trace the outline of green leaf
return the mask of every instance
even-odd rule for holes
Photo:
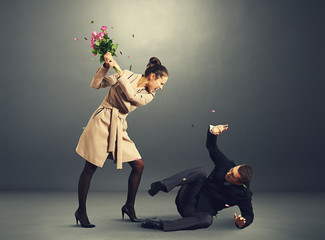
[[[134,39],[134,34],[132,34],[132,35]]]
[[[90,24],[93,24],[94,22],[95,21],[90,21]]]
[[[102,63],[106,60],[104,60],[104,56],[102,54],[100,57],[100,63]]]
[[[192,124],[191,125],[194,129],[194,124]]]
[[[105,41],[101,41],[100,43],[100,47],[105,47]]]
[[[82,127],[83,131],[86,127]]]
[[[122,54],[122,52],[120,51],[121,56]]]
[[[104,36],[104,39],[109,39],[108,35],[106,33]]]
[[[97,54],[97,49],[93,49],[92,48],[91,53],[96,54]]]
[[[132,68],[132,65],[130,65],[129,69],[131,72]]]
[[[112,50],[116,50],[118,46],[118,44],[113,44],[112,49]]]
[[[85,40],[89,40],[85,37],[84,38]]]
[[[100,43],[99,41],[95,41],[94,43],[97,47],[98,45],[99,47]]]

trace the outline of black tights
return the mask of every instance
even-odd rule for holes
[[[127,199],[125,204],[129,209],[131,214],[135,217],[134,205],[137,191],[141,178],[144,167],[144,162],[140,159],[128,163],[132,169],[128,181],[128,190]],[[87,161],[86,161],[84,168],[80,176],[78,186],[78,196],[79,206],[77,211],[87,219],[86,210],[86,201],[89,188],[92,176],[98,167]]]

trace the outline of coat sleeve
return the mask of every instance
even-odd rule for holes
[[[251,224],[253,222],[254,216],[251,200],[248,200],[241,203],[237,205],[240,209],[242,217],[244,217],[246,220],[246,222],[244,226],[242,227],[241,228],[236,225],[236,222],[235,224],[237,228],[241,229],[245,228]]]
[[[211,133],[209,129],[207,133],[206,145],[207,149],[208,149],[211,160],[214,162],[215,166],[216,169],[220,168],[218,167],[220,166],[230,162],[232,162],[222,153],[217,145],[217,136]]]
[[[150,93],[148,94],[137,93],[136,89],[132,86],[129,80],[130,74],[127,74],[127,72],[125,70],[124,73],[121,77],[117,78],[117,80],[119,83],[127,99],[133,104],[137,106],[144,105],[145,105],[152,101],[155,95]]]
[[[114,85],[117,81],[118,74],[117,73],[109,76],[106,76],[107,72],[108,72],[109,68],[105,68],[102,64],[101,68],[100,66],[94,75],[94,76],[90,84],[91,88],[97,89],[104,88]]]

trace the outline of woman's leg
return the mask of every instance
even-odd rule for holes
[[[86,211],[86,201],[89,188],[92,177],[97,168],[95,165],[87,161],[86,160],[84,168],[80,176],[78,186],[78,196],[79,206],[77,210],[80,221],[85,223],[89,223],[89,222]]]
[[[131,216],[128,217],[135,219],[136,219],[135,211],[134,208],[135,200],[137,192],[141,178],[144,167],[144,162],[141,160],[143,159],[139,159],[128,163],[132,168],[128,181],[128,189],[127,200],[125,204],[126,208],[128,209]]]

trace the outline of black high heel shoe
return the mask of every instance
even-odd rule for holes
[[[82,227],[87,228],[91,228],[95,227],[95,225],[90,223],[87,216],[86,215],[86,219],[85,220],[81,220],[81,218],[77,210],[75,213],[76,223],[78,226],[78,221],[79,221]]]
[[[121,208],[122,216],[122,220],[124,220],[124,214],[127,214],[131,221],[134,222],[142,222],[143,220],[144,219],[140,219],[135,216],[135,213],[132,214],[130,210],[125,206],[127,205],[125,205]]]

